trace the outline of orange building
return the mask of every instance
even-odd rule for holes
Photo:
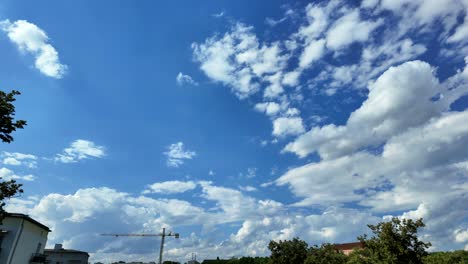
[[[343,254],[348,255],[354,250],[357,249],[365,247],[363,246],[365,245],[361,242],[351,242],[353,243],[336,244],[334,245],[336,249],[342,252]]]

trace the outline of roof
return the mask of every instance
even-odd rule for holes
[[[24,214],[16,213],[6,213],[6,217],[8,217],[19,218],[24,219],[42,228],[48,232],[51,232],[50,228],[43,224],[35,220],[28,215]]]
[[[44,252],[44,254],[62,254],[66,253],[75,254],[85,254],[89,256],[88,252],[81,251],[77,250],[69,249],[45,249]]]
[[[334,244],[335,248],[338,250],[350,250],[356,248],[363,248],[364,246],[365,245],[361,242],[352,242],[352,243]]]

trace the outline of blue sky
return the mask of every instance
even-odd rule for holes
[[[16,103],[17,117],[28,121],[28,127],[14,134],[15,142],[1,145],[0,176],[6,179],[15,179],[24,184],[25,194],[8,202],[8,210],[28,214],[51,226],[48,244],[63,243],[65,247],[89,251],[93,261],[138,260],[148,261],[155,258],[157,245],[147,248],[147,240],[100,237],[100,233],[158,232],[164,226],[181,234],[181,239],[168,241],[166,257],[177,260],[188,260],[193,251],[203,258],[269,254],[266,246],[271,239],[289,239],[298,236],[311,244],[350,242],[366,231],[366,225],[396,216],[406,218],[424,218],[427,225],[421,236],[434,244],[431,250],[461,249],[468,247],[467,194],[468,153],[465,147],[468,142],[468,67],[468,2],[461,0],[409,1],[405,0],[323,1],[190,1],[155,2],[151,1],[83,1],[77,2],[49,1],[47,5],[33,1],[6,1],[0,3],[0,78],[2,91],[17,90],[22,92]]]

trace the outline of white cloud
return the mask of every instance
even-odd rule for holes
[[[242,191],[248,192],[252,192],[257,191],[257,188],[256,188],[252,186],[239,186],[239,189]]]
[[[41,29],[35,25],[25,20],[19,20],[12,23],[8,20],[0,21],[0,28],[7,33],[10,40],[17,45],[20,50],[28,52],[36,57],[35,66],[40,72],[47,76],[59,79],[66,73],[67,66],[60,63],[58,53],[52,45],[48,43],[49,39],[46,33]]]
[[[283,85],[294,86],[298,85],[299,81],[299,79],[301,72],[299,71],[292,71],[285,74],[284,75],[283,79],[282,80]]]
[[[196,157],[196,151],[186,150],[185,151],[183,142],[177,142],[167,147],[168,151],[163,153],[167,156],[167,165],[170,167],[178,167],[183,164],[185,159],[192,159],[195,155]]]
[[[28,175],[19,175],[15,174],[12,170],[5,168],[0,168],[0,178],[5,181],[14,180],[33,181],[37,178],[36,177],[30,174]]]
[[[327,47],[331,49],[336,50],[341,49],[354,42],[364,42],[368,40],[371,33],[384,22],[382,20],[376,21],[361,21],[360,16],[359,9],[353,10],[336,21],[331,28],[327,33]]]
[[[247,171],[244,173],[240,173],[239,176],[242,177],[251,178],[255,178],[257,175],[257,171],[258,169],[254,167],[247,168]]]
[[[379,0],[363,0],[361,4],[361,7],[364,8],[372,8],[376,7],[379,2]]]
[[[273,116],[277,114],[278,114],[281,109],[281,107],[278,103],[272,102],[266,102],[264,103],[257,103],[255,106],[255,110],[260,111],[258,112],[263,112],[269,116]]]
[[[277,25],[282,23],[287,20],[287,17],[283,17],[283,18],[276,20],[268,17],[265,19],[265,23],[270,26],[273,27]]]
[[[105,150],[103,146],[96,145],[94,142],[86,140],[78,139],[71,143],[70,147],[64,149],[62,154],[56,154],[55,161],[66,163],[75,163],[79,161],[84,159],[95,158],[101,158],[105,156]]]
[[[468,38],[468,11],[466,16],[465,14],[464,23],[457,27],[455,32],[446,40],[449,42],[466,42]]]
[[[223,17],[225,14],[224,10],[223,12],[222,10],[221,12],[213,14],[214,17],[219,18]]]
[[[428,63],[418,61],[404,63],[397,67],[392,67],[379,77],[375,83],[369,87],[369,94],[367,100],[355,111],[351,114],[345,126],[326,125],[322,127],[315,127],[285,147],[285,151],[293,152],[302,157],[317,150],[322,158],[330,158],[350,153],[362,147],[378,145],[390,137],[411,127],[420,125],[437,115],[448,106],[441,101],[433,103],[430,98],[442,91],[438,81],[433,75],[433,70]],[[420,101],[419,98],[427,98]]]
[[[282,137],[289,135],[296,135],[304,133],[305,129],[303,125],[302,118],[298,117],[279,117],[273,121],[273,135],[277,136]]]
[[[0,155],[3,159],[2,163],[6,165],[17,166],[23,165],[24,166],[31,168],[35,168],[37,165],[37,158],[35,155],[29,154],[25,154],[16,152],[12,153],[8,152],[4,152]]]
[[[289,9],[283,14],[285,15],[281,18],[276,20],[272,18],[268,17],[265,19],[265,23],[270,26],[273,27],[286,21],[287,19],[292,17],[296,15],[296,13],[294,10],[290,9]]]
[[[308,4],[306,7],[306,17],[307,23],[305,26],[301,26],[298,30],[297,34],[299,38],[305,39],[307,43],[320,37],[327,28],[329,23],[329,16],[330,11],[334,8],[338,1],[330,1],[327,6],[324,7],[316,4]]]
[[[182,193],[196,188],[196,183],[192,181],[168,181],[164,182],[159,182],[148,185],[148,189],[143,192],[143,193],[147,194],[148,193],[156,193],[169,194]]]
[[[468,240],[468,229],[462,230],[458,229],[454,231],[455,241],[462,243],[467,242]]]
[[[192,77],[188,75],[186,75],[181,72],[179,72],[176,78],[176,81],[178,85],[183,86],[185,84],[191,85],[198,86],[198,82],[194,81]]]
[[[302,68],[306,68],[310,66],[313,62],[318,60],[319,59],[324,55],[325,51],[325,40],[323,39],[319,39],[321,40],[311,41],[304,49],[304,50],[299,59],[299,66]]]

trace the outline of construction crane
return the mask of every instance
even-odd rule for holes
[[[117,237],[124,236],[133,237],[131,236],[140,237],[157,237],[161,236],[161,242],[159,256],[159,264],[162,264],[163,253],[164,247],[165,237],[168,236],[174,236],[177,240],[179,237],[179,233],[175,233],[171,232],[167,233],[166,232],[164,227],[162,233],[156,234],[100,234],[103,236],[113,236]]]

